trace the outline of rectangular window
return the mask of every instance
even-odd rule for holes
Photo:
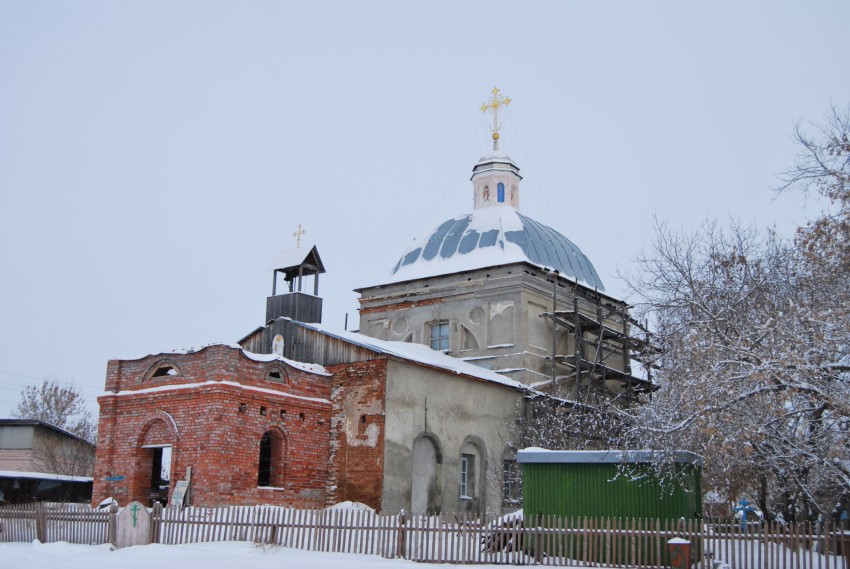
[[[430,325],[430,347],[435,350],[440,351],[445,351],[449,350],[449,322],[438,322]]]
[[[503,503],[506,505],[515,505],[521,503],[521,481],[520,470],[515,460],[503,460]]]
[[[461,499],[472,499],[474,496],[474,456],[472,455],[463,454],[461,457],[461,462],[459,491]]]

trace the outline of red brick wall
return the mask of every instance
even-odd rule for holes
[[[93,500],[95,504],[111,494],[123,504],[133,500],[147,503],[153,450],[142,448],[143,444],[172,444],[171,484],[186,477],[187,467],[192,467],[192,501],[193,505],[264,504],[321,507],[326,501],[330,441],[331,377],[297,369],[280,361],[262,362],[248,358],[240,349],[217,344],[189,354],[162,354],[135,360],[109,361],[107,372],[107,394],[99,398],[100,416]],[[257,487],[260,438],[265,432],[275,431],[277,466],[270,489]],[[163,362],[176,367],[179,376],[150,377]],[[287,378],[286,384],[267,380],[268,371],[277,371]],[[105,476],[123,475],[124,481],[105,482]]]
[[[385,406],[387,361],[383,358],[361,362],[328,366],[328,371],[334,372],[332,401],[333,405],[333,419],[331,435],[331,461],[328,497],[329,503],[352,501],[363,503],[380,510],[383,478]]]

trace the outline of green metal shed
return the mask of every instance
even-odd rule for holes
[[[702,458],[692,452],[676,451],[674,458],[677,474],[675,479],[661,484],[652,465],[654,455],[653,451],[553,451],[542,449],[525,449],[518,452],[517,459],[522,465],[524,512],[526,516],[541,515],[644,518],[659,519],[697,519],[702,517],[701,472]]]
[[[556,516],[563,519],[562,524],[579,523],[580,518],[629,518],[659,520],[691,520],[702,518],[701,470],[702,458],[694,453],[679,451],[673,455],[676,475],[672,480],[659,480],[652,462],[656,457],[652,451],[555,451],[533,448],[519,451],[516,458],[522,466],[523,510],[526,521],[537,520],[531,523],[547,524],[541,516]],[[667,563],[667,551],[661,552],[660,557],[647,547],[643,547],[642,562],[652,564]],[[584,546],[579,540],[565,548],[559,547],[558,555],[575,557]],[[616,545],[624,559],[628,559],[635,544],[623,539]],[[697,542],[692,550],[695,555],[701,549]],[[557,554],[554,550],[546,554]]]

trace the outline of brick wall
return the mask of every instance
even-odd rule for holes
[[[237,348],[216,344],[191,353],[154,355],[137,360],[116,360],[108,362],[106,384],[107,394],[99,398],[100,417],[93,500],[96,504],[107,496],[115,496],[122,505],[133,500],[148,503],[154,450],[142,446],[172,444],[171,491],[176,480],[184,479],[189,466],[192,470],[192,504],[207,506],[237,504],[272,504],[319,508],[325,504],[330,452],[331,377],[303,370],[267,356],[250,357]],[[259,441],[266,432],[273,433],[273,473],[270,487],[258,487]],[[124,480],[109,483],[104,477],[122,475]]]
[[[334,373],[332,394],[333,414],[331,436],[331,463],[328,482],[328,502],[333,503],[345,501],[361,502],[379,510],[383,485],[384,435],[385,416],[384,409],[386,386],[387,360],[383,358],[361,362],[328,366],[328,370]]]

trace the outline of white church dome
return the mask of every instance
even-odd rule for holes
[[[589,287],[604,291],[604,287],[593,265],[577,246],[557,231],[521,214],[510,205],[477,209],[469,214],[448,220],[419,236],[401,257],[391,273],[390,282],[398,282],[520,262],[528,263],[543,268],[557,269],[562,276],[576,280]]]
[[[498,109],[510,103],[510,99],[500,97],[498,88],[493,87],[491,101],[483,105],[481,110],[493,113],[493,147],[491,152],[481,158],[473,168],[472,176],[474,212],[448,220],[419,236],[401,257],[391,274],[389,283],[405,281],[515,263],[528,263],[545,269],[557,269],[562,277],[575,280],[591,288],[604,291],[604,287],[593,265],[578,247],[557,231],[518,212],[520,197],[521,170],[499,147],[499,134]]]

